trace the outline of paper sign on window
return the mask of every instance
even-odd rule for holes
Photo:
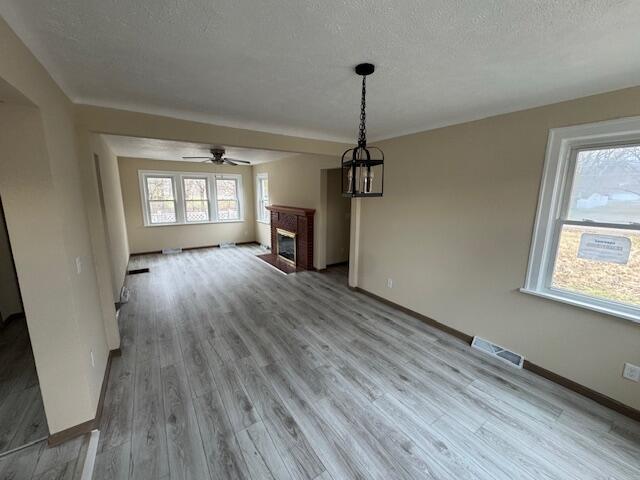
[[[625,237],[583,233],[581,237],[578,253],[578,258],[621,264],[626,264],[629,258],[631,246],[631,242],[629,238]]]

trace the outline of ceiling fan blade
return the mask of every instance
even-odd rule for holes
[[[236,164],[235,162],[225,158],[224,161],[226,163],[233,166],[237,166],[237,162]]]
[[[181,158],[186,159],[209,159],[212,157],[202,156],[184,156]]]
[[[229,160],[237,163],[250,164],[250,162],[248,161],[242,160],[231,158],[225,157],[226,160]]]

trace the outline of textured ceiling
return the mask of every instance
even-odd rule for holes
[[[198,162],[198,160],[184,160],[183,156],[210,156],[210,149],[213,145],[184,142],[112,135],[101,135],[116,156],[191,162]],[[259,164],[281,159],[291,155],[291,153],[234,147],[223,147],[226,151],[226,157],[248,161],[252,164]],[[222,147],[220,144],[215,147]]]
[[[369,83],[369,133],[372,138],[383,138],[634,85],[640,84],[639,28],[640,0],[359,0],[1,0],[0,12],[74,101],[137,110],[254,129],[338,140],[356,139],[360,83],[350,68],[360,61],[371,61],[379,67]]]

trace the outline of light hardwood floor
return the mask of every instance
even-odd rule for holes
[[[48,433],[42,398],[40,392],[36,370],[26,323],[23,318],[12,321],[0,330],[0,454],[34,442],[47,437]]]
[[[132,298],[120,315],[123,355],[114,359],[107,393],[94,479],[254,479],[494,479],[640,479],[640,425],[528,372],[514,370],[470,350],[468,346],[406,315],[347,288],[343,270],[323,274],[308,272],[285,276],[253,256],[261,251],[254,247],[194,251],[172,256],[136,257],[131,268],[150,267],[151,273],[127,277]]]
[[[541,479],[640,479],[640,427],[624,417],[530,373],[517,371],[472,352],[468,346],[406,315],[347,288],[343,272],[318,273],[308,272],[285,276],[254,256],[261,251],[255,247],[193,251],[171,256],[136,257],[134,268],[149,267],[152,272],[127,278],[132,295],[121,316],[123,357],[115,359],[107,395],[95,478],[176,479],[363,479],[420,478]]]

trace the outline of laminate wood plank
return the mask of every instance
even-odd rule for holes
[[[34,476],[32,480],[73,480],[75,473],[76,462],[77,461],[73,460],[66,463],[52,468],[44,472]]]
[[[93,480],[112,480],[110,479],[127,480],[130,476],[130,462],[131,444],[129,442],[119,445],[106,451],[99,453],[96,457],[94,468]]]
[[[266,429],[263,424],[259,422],[237,433],[238,443],[253,480],[289,480],[293,479],[283,462]]]
[[[237,367],[243,384],[246,388],[261,418],[289,471],[294,478],[310,480],[326,470],[302,430],[271,385],[266,380],[250,357],[239,360]]]
[[[250,479],[246,465],[239,448],[234,431],[219,395],[216,391],[210,391],[195,399],[195,408],[198,421],[211,476],[215,480],[239,480]]]
[[[39,458],[45,446],[44,442],[39,443],[21,450],[9,454],[0,458],[0,478],[9,480],[31,480],[33,476]]]
[[[105,395],[103,414],[101,419],[99,428],[101,432],[98,451],[101,452],[130,441],[133,414],[134,362],[128,359],[134,358],[135,353],[128,352],[126,357],[124,351],[122,356],[115,356],[112,360],[110,374],[110,380]]]
[[[154,358],[137,365],[136,369],[134,406],[131,442],[131,477],[136,480],[143,479],[153,480],[169,474],[168,456],[163,398],[163,391],[159,358]]]
[[[218,391],[226,408],[232,427],[235,432],[242,430],[259,421],[259,417],[256,414],[252,401],[249,397],[241,381],[235,368],[231,366],[226,366],[219,369],[214,369],[214,377],[218,387]]]
[[[298,382],[296,378],[292,377],[287,369],[280,368],[276,365],[269,365],[263,369],[266,376],[300,426],[302,431],[307,437],[326,468],[335,478],[344,479],[365,479],[370,478],[366,466],[362,465],[358,455],[354,455],[344,439],[337,434],[318,413],[313,407],[308,398],[304,398],[302,390],[297,387]]]
[[[161,369],[162,378],[165,420],[170,473],[171,479],[182,480],[198,480],[210,478],[206,459],[192,402],[192,396],[186,383],[186,372],[181,364],[166,366]]]
[[[35,459],[36,465],[34,473],[36,476],[49,470],[57,466],[73,461],[77,461],[83,443],[88,440],[89,434],[83,436],[74,438],[62,444],[53,447],[49,447],[45,445],[37,459]]]
[[[429,428],[429,422],[424,421],[419,412],[415,412],[388,393],[376,400],[374,404],[386,417],[412,438],[417,440],[426,457],[430,468],[430,474],[435,478],[478,479],[492,477],[477,464],[470,462],[466,457],[465,452],[461,452],[448,442],[443,440],[442,436],[438,435],[437,430]]]
[[[635,480],[640,478],[640,425],[529,372],[513,369],[480,354],[462,342],[372,298],[349,290],[344,276],[331,268],[328,273],[304,272],[284,276],[253,255],[261,251],[251,246],[228,249],[204,249],[176,255],[149,255],[139,261],[151,269],[149,274],[126,277],[132,300],[120,310],[120,325],[123,336],[123,368],[130,376],[113,375],[109,387],[112,400],[128,383],[127,404],[133,403],[133,416],[123,415],[111,399],[105,406],[105,416],[118,419],[106,438],[111,447],[100,451],[103,459],[130,447],[130,477],[147,479],[222,478],[321,480],[438,478],[443,479],[598,479]],[[43,462],[39,474],[58,470],[80,452],[71,450],[64,456],[33,452],[32,464]],[[11,462],[0,458],[0,473]]]

